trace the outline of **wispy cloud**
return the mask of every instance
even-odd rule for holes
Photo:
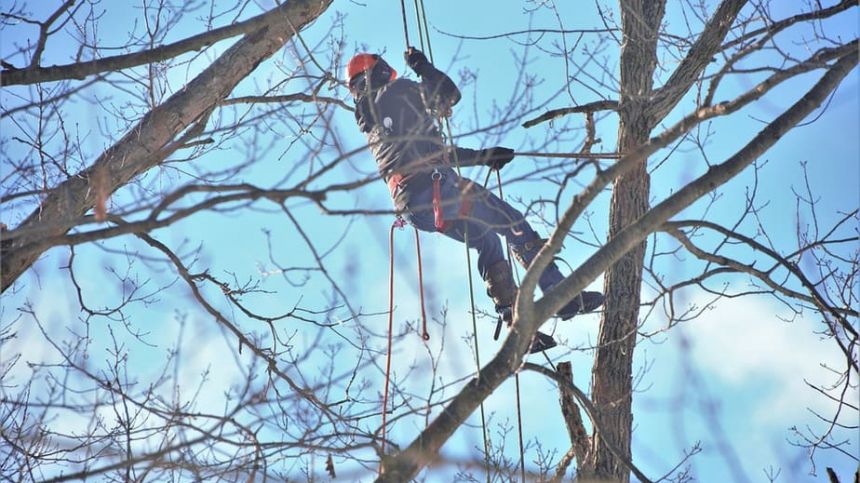
[[[834,404],[807,387],[804,381],[820,384],[833,384],[838,377],[826,367],[839,369],[845,360],[835,343],[814,333],[823,329],[813,317],[798,318],[792,322],[784,322],[776,316],[785,312],[784,308],[759,298],[746,297],[741,299],[724,300],[693,323],[687,332],[692,344],[692,357],[698,368],[728,386],[741,388],[754,385],[762,392],[753,409],[757,423],[786,427],[788,422],[809,418],[807,408],[822,411],[832,410]]]

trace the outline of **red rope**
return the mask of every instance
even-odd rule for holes
[[[438,172],[434,172],[432,184],[432,207],[434,215],[434,225],[437,231],[444,232],[447,228],[447,224],[444,218],[444,213],[441,204],[441,176]]]
[[[395,228],[403,228],[406,224],[403,219],[398,218],[392,223],[389,234],[389,295],[387,349],[384,391],[382,409],[382,432],[381,450],[384,455],[386,441],[388,404],[390,381],[391,361],[393,341],[394,284],[394,238]],[[423,279],[423,269],[418,228],[415,228],[416,252],[418,264],[418,276],[422,323],[422,339],[428,341],[430,337],[427,327],[427,321],[424,296]]]
[[[425,306],[423,279],[423,270],[419,235],[419,231],[415,227],[416,254],[417,258],[418,274],[419,296],[420,300],[422,323],[422,332],[421,336],[424,341],[428,341],[430,339],[430,335],[427,329],[427,320]]]

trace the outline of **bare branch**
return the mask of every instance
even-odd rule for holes
[[[793,16],[773,23],[761,28],[746,33],[730,41],[726,42],[721,46],[721,50],[726,50],[750,40],[762,34],[767,34],[765,38],[771,38],[778,33],[798,23],[811,20],[816,20],[831,17],[858,5],[854,0],[841,0],[838,4],[810,12]]]
[[[239,41],[180,91],[149,113],[120,141],[102,154],[87,171],[53,188],[42,205],[18,227],[26,230],[34,226],[44,227],[46,237],[61,235],[70,229],[74,221],[95,205],[94,193],[90,188],[89,179],[92,173],[103,169],[108,178],[107,192],[112,193],[138,175],[157,165],[170,154],[171,142],[176,135],[203,118],[232,91],[233,87],[286,42],[293,34],[283,21],[283,15],[292,17],[294,25],[304,26],[310,23],[330,5],[330,0],[305,0],[286,4],[265,14],[263,27]],[[6,290],[40,255],[39,251],[22,250],[39,241],[31,237],[21,237],[4,250],[2,261],[2,291]]]
[[[724,162],[711,167],[707,172],[652,208],[638,220],[625,228],[570,275],[533,305],[537,320],[544,320],[557,311],[569,300],[585,288],[586,284],[601,274],[608,263],[612,263],[672,216],[697,199],[726,182],[746,168],[785,134],[821,105],[844,78],[857,64],[858,60],[855,55],[846,54],[824,74],[814,87],[786,111],[770,123],[740,150]],[[567,222],[568,212],[559,226],[569,226],[573,221]],[[522,283],[524,287],[532,273],[531,269]],[[627,155],[618,165],[635,158]],[[532,268],[538,265],[539,255]],[[555,233],[549,242],[552,243]]]
[[[579,408],[573,398],[571,391],[564,390],[560,392],[560,405],[563,418],[567,427],[568,433],[572,446],[573,453],[578,462],[584,462],[588,459],[588,454],[590,450],[591,442],[585,429]],[[573,382],[572,365],[570,362],[562,362],[557,365],[557,381],[561,380]],[[560,463],[556,475],[557,480],[560,481],[564,474],[564,467]]]
[[[714,54],[719,51],[722,41],[732,26],[736,17],[748,0],[723,0],[696,41],[680,64],[661,88],[656,89],[649,104],[649,114],[652,120],[662,119],[669,113],[687,92],[692,85],[711,61]]]
[[[529,128],[546,121],[551,121],[557,118],[570,114],[580,113],[593,114],[594,112],[606,110],[616,110],[618,106],[618,102],[613,100],[602,100],[577,106],[550,110],[538,117],[527,121],[522,124],[522,127]]]
[[[599,411],[583,392],[578,388],[568,379],[559,374],[539,365],[531,363],[523,363],[523,369],[537,372],[555,381],[561,390],[572,395],[586,411],[595,429],[595,434],[600,434],[605,425],[601,418]],[[646,483],[652,481],[622,453],[620,449],[614,446],[610,441],[604,440],[609,448],[615,455],[641,482]]]
[[[58,66],[40,67],[35,63],[39,60],[34,56],[34,64],[24,69],[5,69],[0,76],[0,86],[21,85],[56,81],[66,79],[83,79],[90,75],[110,71],[115,71],[157,62],[176,57],[186,52],[200,50],[221,40],[240,35],[248,35],[272,23],[274,17],[292,17],[295,13],[296,5],[284,4],[270,11],[247,20],[211,30],[167,45],[144,51]],[[292,32],[286,29],[280,29],[285,40],[291,36]],[[316,3],[322,6],[331,3],[324,0]],[[73,0],[66,3],[75,3]]]

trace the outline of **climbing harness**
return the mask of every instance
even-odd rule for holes
[[[431,175],[432,185],[432,207],[434,215],[434,226],[438,232],[445,232],[450,226],[444,217],[444,211],[442,205],[441,185],[443,176],[438,169],[435,169]],[[462,186],[457,185],[460,190],[460,207],[457,215],[457,219],[461,219],[465,218],[470,214],[472,206],[472,198],[469,193],[472,185],[470,181]]]

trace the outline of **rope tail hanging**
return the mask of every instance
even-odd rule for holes
[[[421,336],[424,341],[430,341],[430,336],[427,326],[427,319],[426,315],[424,291],[423,278],[423,269],[421,251],[419,232],[417,228],[414,228],[418,274],[419,298],[420,302],[422,325],[422,331]]]
[[[391,364],[393,331],[394,299],[394,237],[395,229],[403,227],[404,223],[402,219],[398,218],[391,225],[389,233],[389,282],[388,293],[389,297],[386,364],[382,411],[381,445],[381,453],[385,455],[385,450],[387,431],[387,419]]]
[[[393,340],[394,291],[394,234],[396,228],[403,228],[407,223],[399,217],[391,224],[389,235],[389,294],[387,346],[385,378],[382,411],[382,432],[381,450],[384,455],[386,440],[388,406]],[[423,270],[419,234],[417,227],[415,230],[416,252],[418,268],[418,281],[422,323],[421,336],[424,341],[428,341],[430,337],[428,330],[423,287]]]

